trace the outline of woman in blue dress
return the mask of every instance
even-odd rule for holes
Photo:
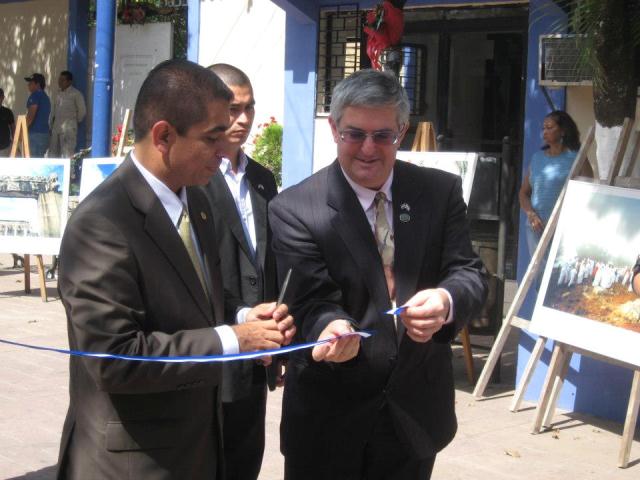
[[[541,150],[535,153],[532,157],[528,171],[525,175],[519,193],[520,206],[527,216],[527,243],[530,255],[534,252],[573,164],[580,146],[579,132],[574,120],[564,111],[556,110],[546,116],[543,123],[543,137],[544,145]]]

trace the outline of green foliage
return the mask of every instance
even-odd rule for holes
[[[282,125],[278,124],[274,117],[271,117],[270,122],[259,125],[261,130],[254,140],[254,149],[252,158],[256,161],[270,170],[273,174],[276,180],[277,185],[281,187],[282,181],[281,177],[282,163],[282,145],[283,129]]]

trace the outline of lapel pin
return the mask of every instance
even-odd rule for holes
[[[402,210],[410,211],[410,206],[406,203],[402,203],[400,207],[401,211]]]
[[[205,212],[201,211],[200,214],[200,215],[202,219],[202,220],[206,220],[207,218],[207,216]]]
[[[401,213],[403,214],[400,214],[399,218],[401,222],[405,223],[409,222],[411,218],[409,214],[405,213]]]
[[[263,184],[258,184],[257,187],[259,190],[264,190],[264,188]]]

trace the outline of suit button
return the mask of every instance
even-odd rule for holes
[[[251,286],[255,286],[257,283],[257,278],[255,277],[250,277],[249,280],[249,282]]]

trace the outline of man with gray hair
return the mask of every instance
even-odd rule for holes
[[[281,194],[270,203],[270,219],[279,275],[293,267],[298,277],[296,293],[289,304],[297,326],[296,342],[316,341],[361,329],[374,331],[372,338],[345,337],[307,351],[291,353],[286,374],[280,444],[285,458],[285,479],[429,479],[436,453],[450,442],[456,430],[450,343],[469,319],[479,312],[486,294],[485,270],[471,246],[460,177],[395,160],[409,123],[408,97],[393,74],[364,69],[343,80],[333,91],[329,121],[337,150],[337,161]],[[386,313],[397,304],[397,316]]]

